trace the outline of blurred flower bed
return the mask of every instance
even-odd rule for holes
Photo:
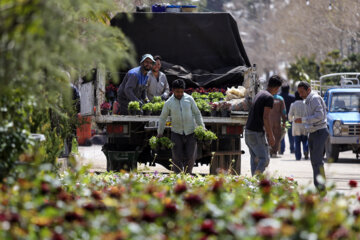
[[[326,197],[322,197],[311,189],[300,188],[292,178],[249,178],[241,176],[226,175],[212,176],[171,175],[136,173],[119,173],[91,174],[84,169],[76,173],[66,173],[60,177],[40,171],[36,179],[21,178],[0,185],[0,239],[7,239],[188,239],[360,239],[360,196],[345,196],[336,192],[329,187]],[[352,181],[349,186],[355,186]]]

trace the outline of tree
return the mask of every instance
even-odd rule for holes
[[[106,0],[99,2],[88,0],[65,0],[61,1],[49,0],[30,0],[22,1],[2,0],[0,4],[0,94],[0,133],[0,177],[6,175],[14,168],[14,164],[22,153],[31,148],[32,144],[28,137],[30,129],[34,127],[34,118],[44,122],[40,125],[45,127],[49,120],[47,113],[51,109],[61,115],[59,99],[70,99],[70,81],[64,71],[70,72],[72,81],[93,68],[102,65],[106,66],[110,71],[115,71],[120,66],[128,62],[134,63],[134,52],[131,44],[120,30],[107,25],[110,14],[114,9],[114,4],[112,0]],[[71,105],[68,100],[66,105]],[[43,117],[35,116],[39,114]]]

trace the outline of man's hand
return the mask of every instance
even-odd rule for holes
[[[296,120],[295,118],[295,123],[302,123],[302,119],[301,118],[297,118]]]
[[[268,138],[268,142],[271,147],[275,145],[275,139],[273,135],[271,136],[266,137]]]

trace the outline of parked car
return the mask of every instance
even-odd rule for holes
[[[336,73],[322,76],[320,79],[320,90],[321,94],[325,89],[324,98],[327,108],[327,123],[330,134],[326,146],[326,157],[329,162],[337,162],[339,158],[339,153],[345,151],[351,150],[356,154],[356,158],[359,159],[360,147],[360,85],[359,81],[360,77],[360,73]],[[339,84],[334,86],[337,82]]]

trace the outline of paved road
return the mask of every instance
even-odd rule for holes
[[[340,158],[338,163],[325,163],[325,169],[327,180],[336,184],[336,189],[341,192],[350,193],[360,193],[360,160],[356,160],[355,155],[350,151],[346,152],[340,153]],[[302,185],[312,185],[312,168],[309,160],[296,161],[294,154],[290,154],[288,147],[284,154],[277,158],[271,158],[269,166],[266,171],[269,174],[275,176],[292,177]],[[92,164],[92,168],[96,171],[106,171],[106,159],[101,150],[101,146],[97,145],[94,145],[90,147],[79,147],[79,164]],[[250,159],[247,146],[246,146],[242,138],[242,148],[246,152],[242,155],[241,170],[241,175],[251,176],[250,167]],[[142,164],[137,167],[142,171],[148,171],[169,172],[160,165],[153,167],[149,167]],[[194,167],[194,173],[202,173],[209,174],[209,166],[202,165],[204,166]],[[357,180],[359,184],[358,188],[352,189],[348,186],[349,180]],[[289,146],[287,141],[286,143],[287,147]]]

